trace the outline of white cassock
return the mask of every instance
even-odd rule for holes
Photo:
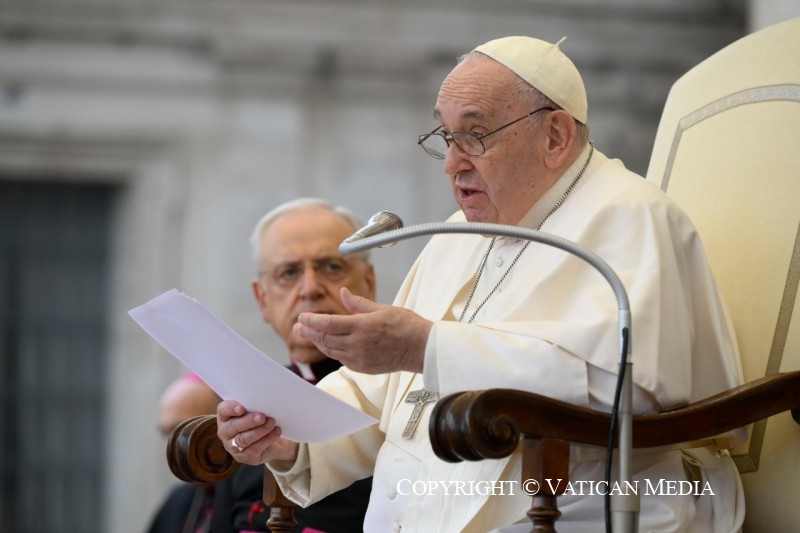
[[[294,465],[270,464],[285,494],[303,506],[374,473],[372,494],[364,528],[367,533],[392,531],[415,532],[486,532],[522,521],[524,532],[531,527],[525,515],[532,501],[520,488],[520,453],[501,460],[447,464],[432,453],[427,431],[429,406],[412,438],[401,437],[414,406],[404,400],[409,392],[424,388],[444,396],[458,391],[509,388],[527,390],[583,406],[610,411],[619,357],[617,303],[607,282],[586,262],[555,248],[532,242],[470,324],[457,322],[491,239],[477,235],[443,235],[433,237],[414,265],[394,302],[435,322],[426,349],[423,375],[401,372],[374,377],[343,369],[326,377],[318,386],[379,419],[380,424],[336,441],[303,445]],[[595,150],[587,170],[560,208],[548,218],[540,230],[561,236],[594,251],[614,269],[627,290],[631,306],[635,413],[660,411],[698,400],[741,384],[741,367],[731,324],[717,293],[699,237],[685,214],[652,184]],[[639,531],[737,532],[745,515],[740,478],[728,453],[711,447],[635,454],[633,465],[634,481],[640,481],[641,511]],[[598,492],[574,490],[557,501],[563,514],[556,526],[561,533],[603,530],[603,495]],[[502,277],[525,242],[499,237],[489,257],[464,322]],[[519,225],[536,229],[577,175],[589,153],[589,147],[522,220]],[[570,482],[603,480],[603,451],[573,446]],[[646,480],[654,487],[662,480],[698,480],[702,495],[645,494]],[[465,221],[459,211],[449,221]]]

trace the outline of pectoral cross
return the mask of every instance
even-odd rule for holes
[[[432,392],[422,389],[411,392],[406,397],[405,402],[414,404],[414,408],[402,435],[403,438],[410,439],[418,425],[425,407],[429,404],[437,402],[439,398],[438,393]]]

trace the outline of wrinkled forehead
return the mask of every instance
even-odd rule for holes
[[[288,213],[280,217],[267,227],[261,237],[259,248],[261,263],[276,264],[287,262],[310,261],[334,257],[341,257],[338,247],[353,231],[351,225],[342,217],[334,212],[319,210]]]
[[[466,118],[487,119],[506,112],[519,106],[518,97],[518,81],[515,74],[499,63],[482,55],[482,59],[470,58],[458,65],[450,72],[441,85],[434,110],[435,118],[461,119]]]

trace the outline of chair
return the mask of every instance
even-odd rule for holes
[[[647,176],[685,208],[703,237],[712,268],[734,318],[746,380],[751,380],[779,372],[800,369],[800,329],[797,318],[792,321],[800,275],[800,153],[797,148],[800,133],[800,19],[789,20],[737,41],[682,77],[672,89],[663,114]],[[793,488],[784,472],[800,472],[800,455],[781,453],[780,446],[800,443],[798,428],[785,417],[756,421],[748,447],[732,450],[747,491],[748,516],[759,516],[758,528],[749,519],[745,526],[754,531],[795,531],[800,523],[800,508],[796,505],[800,492]],[[764,522],[771,509],[783,509],[786,523]]]
[[[800,528],[800,493],[795,476],[800,470],[800,360],[800,317],[795,316],[800,264],[800,19],[793,19],[745,37],[708,58],[679,79],[671,89],[658,130],[647,179],[657,184],[689,213],[703,239],[719,288],[729,307],[737,333],[747,384],[675,411],[633,417],[633,444],[635,448],[655,447],[708,438],[754,422],[747,446],[731,450],[745,484],[746,510],[745,531],[789,532]],[[547,478],[568,479],[570,443],[606,445],[609,415],[529,393],[507,389],[459,393],[442,399],[433,411],[429,426],[433,448],[442,459],[453,461],[506,457],[523,441],[522,479],[539,479],[542,490],[534,497],[529,515],[536,531],[556,531],[557,495],[542,481]]]

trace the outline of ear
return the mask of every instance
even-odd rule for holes
[[[568,161],[573,150],[573,145],[576,138],[576,126],[573,118],[566,110],[557,110],[550,113],[546,119],[548,121],[544,125],[546,129],[546,145],[544,159],[546,166],[551,169],[556,169],[561,167]]]
[[[259,279],[255,278],[251,283],[252,290],[264,321],[271,324],[270,311],[267,295],[262,286]]]

